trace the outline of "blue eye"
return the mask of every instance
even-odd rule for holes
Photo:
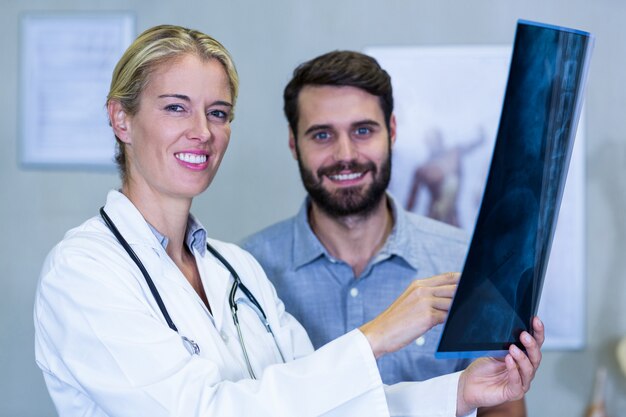
[[[208,116],[213,117],[220,119],[227,119],[229,114],[224,111],[220,110],[213,110],[208,113]]]
[[[330,138],[330,134],[328,132],[322,131],[323,132],[318,132],[313,135],[313,137],[314,139],[324,141]]]
[[[180,112],[184,111],[184,107],[178,104],[170,104],[165,107],[165,110],[173,112]]]
[[[371,129],[368,127],[360,127],[355,130],[355,133],[360,136],[369,134],[371,133]]]
[[[206,114],[207,119],[212,122],[218,124],[225,124],[230,122],[231,116],[230,112],[228,111],[217,109],[212,109],[214,110],[209,110]]]

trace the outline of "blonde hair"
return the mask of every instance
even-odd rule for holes
[[[128,115],[135,115],[139,108],[140,95],[148,83],[151,75],[154,70],[163,64],[168,63],[187,54],[192,54],[204,60],[216,59],[222,64],[228,77],[233,109],[238,95],[239,82],[238,75],[232,58],[224,46],[213,38],[199,31],[178,26],[170,25],[160,25],[148,29],[139,35],[136,39],[128,48],[118,62],[113,72],[109,93],[107,97],[107,105],[112,101],[118,101]],[[115,159],[123,182],[127,181],[126,157],[124,143],[116,137],[116,152]],[[234,112],[231,112],[230,120],[234,119]]]

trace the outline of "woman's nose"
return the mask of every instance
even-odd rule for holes
[[[210,140],[212,135],[210,128],[210,124],[205,114],[201,113],[192,118],[192,124],[189,130],[189,138],[203,142]]]

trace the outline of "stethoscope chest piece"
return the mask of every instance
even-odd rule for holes
[[[183,344],[187,350],[191,355],[199,355],[200,351],[200,347],[199,346],[195,341],[191,340],[185,336],[181,336],[181,337]]]

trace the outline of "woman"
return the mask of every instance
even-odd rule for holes
[[[402,415],[463,415],[478,407],[518,398],[526,392],[539,364],[543,330],[537,322],[535,339],[526,333],[522,339],[529,356],[513,346],[505,361],[482,360],[464,372],[421,383],[383,387],[374,358],[405,345],[445,317],[458,277],[450,274],[432,278],[410,289],[379,318],[313,352],[304,330],[283,308],[261,269],[251,256],[236,246],[206,238],[206,231],[189,212],[193,199],[210,185],[228,144],[238,84],[237,74],[228,52],[217,41],[199,32],[173,26],[159,26],[145,31],[127,50],[114,71],[106,108],[118,143],[117,159],[122,175],[122,191],[111,191],[100,214],[68,233],[46,258],[35,303],[36,357],[60,416],[201,416],[233,416]]]

